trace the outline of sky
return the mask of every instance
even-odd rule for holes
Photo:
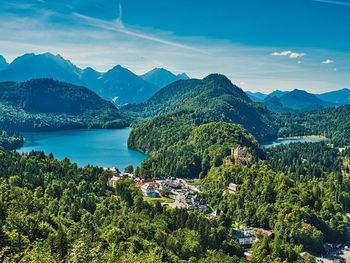
[[[46,53],[60,54],[65,58],[82,68],[90,66],[100,71],[106,71],[119,63],[138,74],[142,74],[155,67],[164,67],[176,73],[186,72],[190,77],[201,78],[211,73],[221,73],[226,75],[236,84],[245,90],[267,92],[277,89],[283,90],[302,89],[317,93],[344,88],[350,88],[350,0],[198,0],[29,0],[0,0],[0,53],[10,62],[16,57],[25,53]]]

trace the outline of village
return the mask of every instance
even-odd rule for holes
[[[117,168],[105,168],[112,173],[109,183],[111,187],[115,187],[120,179],[127,179],[134,180],[135,186],[139,188],[142,193],[144,200],[150,203],[154,203],[158,202],[163,206],[180,209],[185,209],[189,211],[197,211],[206,215],[207,219],[214,220],[220,215],[220,210],[210,207],[204,196],[200,185],[196,180],[170,177],[168,178],[141,178],[137,177],[131,172],[120,172]],[[274,239],[274,231],[247,226],[242,226],[237,224],[233,227],[234,231],[234,236],[237,242],[245,248],[244,254],[247,259],[251,259],[251,248],[254,243],[258,241],[261,237],[266,236]],[[252,155],[243,147],[231,148],[231,154],[223,160],[223,165],[227,166],[234,165],[239,165],[248,166],[252,164]],[[330,244],[326,243],[324,246],[327,255],[317,258],[318,262],[342,262],[340,254],[350,254],[350,248],[341,244]],[[231,181],[222,195],[231,195],[236,194],[239,190],[239,184]],[[310,255],[306,252],[301,252],[300,256],[305,259]],[[350,214],[347,215],[350,221]]]
[[[202,213],[208,214],[212,217],[216,217],[219,213],[218,211],[214,211],[210,208],[202,194],[201,187],[187,179],[170,177],[165,179],[149,178],[142,178],[136,177],[132,172],[121,172],[115,167],[110,168],[104,168],[109,171],[110,171],[112,175],[109,182],[110,186],[115,187],[119,179],[130,179],[134,180],[136,186],[140,189],[145,200],[158,201],[164,206],[169,206],[173,208],[181,208],[189,210],[197,210]],[[224,165],[232,165],[236,164],[248,166],[252,161],[252,155],[243,147],[231,148],[231,155],[225,158],[223,162]],[[238,189],[238,185],[232,182],[222,194],[235,194]]]
[[[196,181],[192,179],[177,178],[171,177],[163,179],[151,178],[142,178],[136,177],[133,173],[121,172],[115,167],[110,168],[104,168],[113,174],[112,175],[109,181],[110,187],[115,187],[120,179],[127,179],[134,180],[135,186],[139,188],[142,193],[144,200],[151,203],[160,202],[162,206],[168,206],[172,208],[185,209],[191,211],[197,211],[206,215],[211,220],[215,220],[220,214],[220,210],[211,208],[204,197],[200,185],[196,184]],[[237,225],[235,228],[235,238],[239,244],[247,248],[245,253],[247,258],[251,256],[249,249],[259,238],[259,236],[268,236],[273,237],[273,232],[268,230]],[[231,148],[231,155],[225,158],[223,162],[224,165],[232,165],[237,164],[247,166],[251,164],[252,160],[252,155],[243,147]],[[225,195],[235,194],[239,189],[239,185],[233,182],[231,182],[223,193]]]

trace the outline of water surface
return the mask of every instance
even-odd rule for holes
[[[275,141],[265,144],[262,145],[263,148],[269,148],[274,147],[280,145],[284,145],[292,143],[315,143],[323,141],[325,141],[325,139],[323,138],[280,138]]]
[[[57,159],[61,160],[67,157],[73,162],[75,162],[81,167],[89,164],[104,167],[117,167],[122,170],[126,166],[129,164],[133,164],[135,168],[148,156],[140,152],[132,150],[127,147],[127,140],[131,130],[129,127],[124,129],[106,130],[99,129],[93,130],[78,130],[47,132],[37,132],[23,133],[25,139],[25,143],[23,147],[17,150],[19,152],[29,152],[33,150],[39,151],[43,151],[48,155],[51,151]]]

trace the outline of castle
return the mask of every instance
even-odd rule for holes
[[[252,161],[252,156],[245,147],[239,147],[241,146],[235,148],[231,148],[231,155],[228,157],[224,159],[224,165],[231,165],[235,164],[244,165],[250,165]]]

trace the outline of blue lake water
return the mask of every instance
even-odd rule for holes
[[[124,129],[108,130],[104,129],[92,130],[77,130],[50,132],[37,132],[23,133],[25,140],[25,145],[16,151],[21,152],[29,152],[33,150],[43,151],[48,155],[51,151],[55,157],[60,160],[64,159],[66,157],[78,164],[78,166],[82,167],[89,164],[92,165],[104,167],[117,167],[121,170],[129,164],[133,164],[135,168],[148,156],[140,152],[132,150],[127,147],[127,140],[131,130],[129,127]]]
[[[292,143],[315,143],[320,142],[325,140],[323,139],[315,139],[317,138],[310,139],[300,138],[296,139],[286,138],[281,138],[273,142],[265,144],[262,145],[263,148],[268,148],[280,145],[284,145]]]

